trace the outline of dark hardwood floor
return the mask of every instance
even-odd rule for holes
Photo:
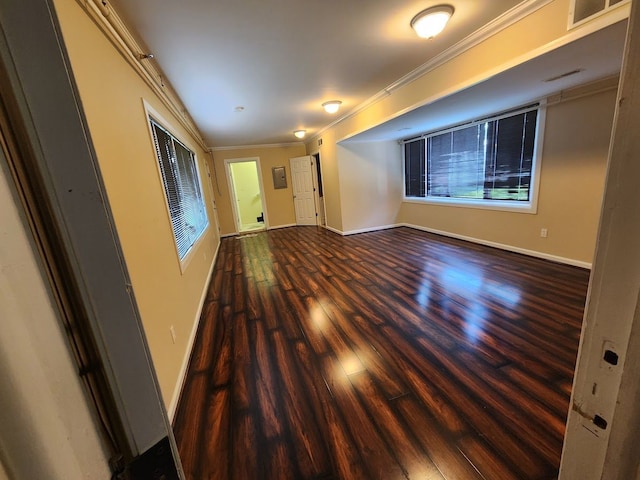
[[[403,228],[345,237],[314,227],[296,227],[223,240],[211,282],[174,427],[183,465],[188,479],[487,479],[552,479],[557,477],[589,273],[588,271]]]

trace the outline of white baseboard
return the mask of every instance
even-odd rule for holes
[[[357,234],[367,233],[395,228],[406,225],[402,224],[391,224],[389,225],[380,226],[374,227],[369,227],[355,230],[343,231],[327,226],[323,227],[333,232],[343,236],[347,236]]]
[[[400,227],[406,227],[470,242],[500,249],[560,263],[587,269],[592,269],[591,263],[527,249],[485,240],[435,229],[407,223],[400,223],[383,226],[347,231],[344,232],[335,228],[329,226],[325,226],[326,229],[342,236],[371,232]]]
[[[196,318],[190,334],[180,371],[167,413],[171,423],[173,422],[179,400],[185,381],[191,355],[193,349],[201,318],[202,311],[207,294],[212,274],[217,258],[220,246],[219,241],[208,272],[207,281],[203,289],[200,300]]]
[[[285,224],[273,226],[269,226],[268,230],[272,230],[285,228],[294,227],[298,225],[294,223],[292,224]]]
[[[407,223],[404,223],[397,226],[403,226],[440,235],[449,237],[496,248],[552,261],[559,263],[575,266],[591,270],[592,264],[590,263],[568,258],[545,253],[490,241],[444,231]]]
[[[385,230],[389,229],[396,228],[403,225],[397,224],[389,224],[391,225],[378,226],[346,231],[341,234],[345,236],[357,234],[374,232],[376,231]]]

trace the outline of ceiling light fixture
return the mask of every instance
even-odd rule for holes
[[[306,130],[297,130],[293,132],[296,137],[300,139],[304,138],[306,133]]]
[[[333,101],[328,101],[323,103],[322,106],[326,112],[331,114],[336,113],[339,109],[342,102],[338,100],[331,100]]]
[[[424,38],[432,38],[439,34],[445,27],[450,18],[454,12],[454,8],[449,5],[439,5],[424,10],[416,15],[411,22],[411,26],[419,37]]]

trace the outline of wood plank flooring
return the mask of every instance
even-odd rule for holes
[[[566,417],[588,281],[588,271],[403,228],[345,237],[314,227],[297,227],[222,240],[174,425],[174,429],[187,479],[480,479],[493,480],[557,478]]]

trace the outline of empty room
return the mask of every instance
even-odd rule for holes
[[[378,1],[366,2],[155,2],[148,0],[24,0],[0,5],[0,131],[2,139],[0,313],[6,326],[0,339],[3,408],[0,414],[0,478],[227,479],[640,479],[640,462],[633,448],[640,439],[638,300],[640,293],[638,145],[637,40],[638,13],[631,0]]]

